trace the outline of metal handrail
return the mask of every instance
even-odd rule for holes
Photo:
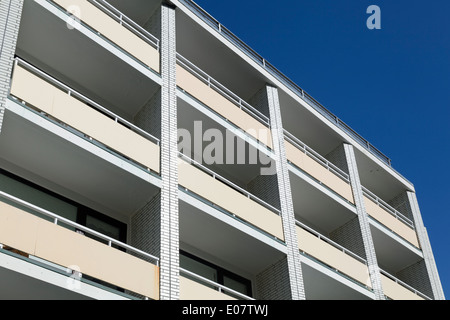
[[[256,300],[253,298],[248,296],[229,288],[225,286],[203,277],[185,269],[181,268],[180,269],[180,273],[183,274],[193,277],[201,283],[205,283],[212,286],[217,287],[217,291],[222,293],[222,290],[225,294],[227,292],[231,294],[235,295],[245,300]]]
[[[332,240],[324,236],[318,232],[304,224],[297,220],[296,221],[296,225],[304,229],[319,238],[319,239],[324,241],[338,249],[344,253],[351,256],[357,260],[358,260],[364,264],[367,265],[367,261],[361,257],[349,250],[338,244]]]
[[[238,96],[233,92],[224,86],[186,58],[181,55],[182,54],[177,53],[177,62],[181,64],[192,74],[205,83],[210,87],[226,98],[231,102],[250,115],[268,127],[270,127],[270,121],[268,117],[255,108]]]
[[[414,223],[408,218],[381,199],[373,193],[366,188],[366,187],[362,186],[362,190],[364,195],[365,195],[381,208],[388,212],[398,220],[402,222],[407,225],[413,229],[415,229]]]
[[[390,274],[384,270],[380,268],[380,273],[391,279],[393,281],[409,290],[413,292],[417,295],[427,300],[434,300],[432,299],[426,295],[415,289],[409,285]]]
[[[108,2],[104,0],[87,0],[92,4],[109,16],[114,19],[118,22],[143,40],[155,47],[159,52],[160,48],[160,40],[155,36],[143,28]]]
[[[272,75],[279,80],[298,96],[334,124],[357,140],[358,143],[390,167],[392,167],[391,159],[385,155],[371,144],[371,143],[358,134],[340,119],[296,84],[280,71],[231,32],[192,0],[178,0],[181,2],[189,9],[201,19],[216,30],[217,32],[236,45],[249,57],[256,62]]]
[[[159,267],[159,258],[138,249],[117,240],[81,225],[77,223],[60,216],[45,209],[39,207],[9,194],[2,191],[0,191],[0,197],[4,198],[17,204],[53,219],[54,224],[62,223],[75,228],[76,229],[92,235],[108,242],[108,246],[111,247],[113,244],[125,249],[133,252],[144,257],[153,260]]]
[[[339,177],[346,182],[350,183],[349,175],[318,153],[301,141],[291,133],[284,129],[284,134],[285,138],[300,150],[301,150],[307,155],[323,166],[329,171],[333,173]]]
[[[114,119],[114,121],[119,123],[123,125],[129,129],[154,142],[159,146],[160,144],[160,140],[147,132],[128,121],[117,115],[75,90],[49,75],[39,69],[31,64],[20,58],[16,56],[15,60],[17,64],[23,66],[28,70],[43,78],[54,85],[67,92],[71,96],[79,99],[91,107],[104,114],[105,114]]]
[[[224,183],[230,187],[251,199],[277,214],[281,215],[280,210],[267,203],[241,187],[237,185],[208,168],[184,154],[180,152],[178,154],[180,158],[193,165],[197,167],[215,179]]]

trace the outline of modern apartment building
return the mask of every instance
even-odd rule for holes
[[[120,299],[187,300],[241,299],[270,300],[357,299],[374,300],[445,299],[427,233],[422,220],[413,184],[393,168],[390,159],[368,142],[190,0],[0,0],[0,299]]]

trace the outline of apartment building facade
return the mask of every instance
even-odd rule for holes
[[[0,299],[45,299],[264,300],[364,299],[369,300],[441,300],[445,299],[413,184],[392,168],[390,159],[369,143],[190,0],[0,0],[0,260]]]

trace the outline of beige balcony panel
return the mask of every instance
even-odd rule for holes
[[[189,279],[182,276],[180,276],[180,300],[237,300],[232,297],[213,289],[202,284]]]
[[[381,277],[382,283],[382,287],[385,295],[394,300],[424,300],[423,298],[415,294],[415,293],[399,284],[394,281],[386,276],[382,274]]]
[[[184,90],[221,115],[259,141],[272,149],[272,136],[270,129],[234,104],[195,76],[181,66],[177,65],[177,85]]]
[[[287,159],[300,168],[309,174],[316,179],[320,181],[334,191],[350,202],[354,203],[353,195],[350,184],[346,182],[339,177],[335,174],[331,172],[326,168],[315,160],[307,155],[285,139],[285,143]]]
[[[159,52],[153,47],[118,22],[90,3],[85,0],[52,0],[63,8],[68,12],[76,17],[107,38],[145,64],[157,72],[160,73],[159,56]]]
[[[32,215],[8,204],[0,203],[0,242],[16,249],[68,268],[75,270],[115,285],[138,293],[153,299],[159,299],[159,268],[152,264],[99,242]]]
[[[33,74],[19,66],[15,66],[11,90],[11,93],[19,98],[65,123],[141,164],[159,173],[159,147],[149,140],[118,123],[113,120],[76,99]]]
[[[366,210],[368,214],[391,230],[415,246],[419,248],[420,247],[418,241],[416,233],[413,229],[404,223],[400,221],[391,214],[379,206],[374,202],[368,198],[369,197],[364,196],[364,201]]]
[[[299,249],[303,251],[348,276],[354,279],[368,287],[371,287],[371,283],[367,266],[363,263],[317,237],[304,229],[297,226],[298,241]]]
[[[35,240],[37,236],[39,223],[41,219],[3,202],[0,202],[0,243],[24,252],[30,254],[34,252],[35,246]]]
[[[246,221],[252,224],[282,240],[284,239],[281,218],[280,216],[239,192],[233,189],[227,185],[219,181],[197,168],[183,161],[180,161],[179,168],[179,184],[188,189]]]

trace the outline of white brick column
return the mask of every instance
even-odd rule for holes
[[[162,4],[161,11],[161,75],[162,79],[161,96],[161,175],[162,182],[161,193],[161,244],[160,267],[160,300],[175,300],[179,299],[179,234],[178,189],[178,173],[177,118],[176,79],[176,40],[175,17],[175,9],[167,4]]]
[[[274,150],[276,157],[276,170],[280,196],[281,214],[283,225],[284,236],[287,247],[287,258],[289,273],[291,293],[293,300],[306,300],[305,294],[300,256],[294,211],[286,152],[285,148],[280,106],[278,92],[277,88],[267,85],[266,88],[267,100],[269,111]]]
[[[380,300],[385,300],[385,298],[382,287],[380,270],[378,265],[370,227],[368,214],[365,207],[360,179],[355,156],[353,146],[348,144],[344,144],[344,149],[347,161],[348,171],[355,202],[362,238],[365,250],[371,284],[375,295],[375,299]]]
[[[22,12],[23,4],[23,0],[1,0],[0,3],[0,134],[2,127],[6,100],[10,87],[10,81],[14,57],[16,49],[17,40]]]
[[[408,199],[411,210],[414,220],[417,234],[422,250],[424,258],[425,265],[429,276],[432,290],[435,300],[445,300],[445,298],[434,257],[428,235],[425,227],[423,221],[420,211],[416,195],[414,192],[407,192]]]

